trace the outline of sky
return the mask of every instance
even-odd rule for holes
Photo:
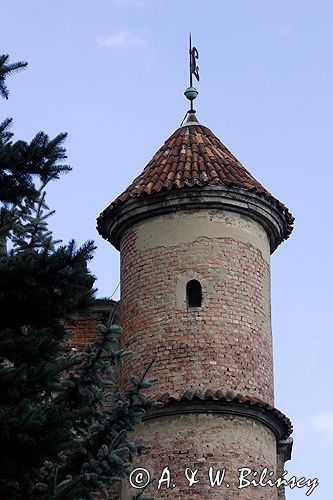
[[[333,75],[332,52],[333,1],[305,0],[52,0],[1,0],[0,52],[10,55],[11,61],[28,60],[29,69],[9,78],[10,100],[1,102],[1,119],[13,116],[15,139],[31,140],[40,129],[53,137],[63,130],[69,133],[66,143],[69,163],[74,170],[48,188],[48,203],[57,212],[50,223],[55,236],[67,241],[73,238],[80,244],[92,238],[97,247],[91,270],[97,278],[98,297],[119,297],[119,254],[95,232],[96,217],[141,171],[156,151],[180,124],[189,107],[183,93],[188,85],[188,35],[190,30],[199,54],[200,81],[196,86],[199,91],[196,106],[199,121],[209,127],[259,181],[295,215],[295,228],[290,238],[280,246],[272,256],[272,307],[276,406],[291,418],[295,428],[292,460],[285,465],[289,476],[318,478],[320,483],[310,497],[319,500],[333,499],[331,480],[331,451],[333,446],[332,341],[333,280],[332,271],[332,185]],[[291,500],[305,499],[305,488],[287,491],[287,498]]]

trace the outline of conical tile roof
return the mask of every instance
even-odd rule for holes
[[[269,199],[279,210],[285,218],[287,227],[286,238],[290,235],[294,219],[286,207],[266,190],[244,167],[213,133],[210,129],[200,124],[194,114],[190,114],[185,124],[179,128],[166,140],[164,144],[156,153],[141,173],[122,194],[117,197],[100,215],[98,219],[98,230],[104,236],[102,227],[104,218],[112,212],[114,208],[133,198],[145,197],[166,191],[192,187],[196,188],[211,185],[224,185],[254,192],[260,196]]]

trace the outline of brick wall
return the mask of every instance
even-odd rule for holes
[[[162,244],[149,245],[150,225],[147,220],[126,231],[121,241],[121,320],[123,329],[122,340],[123,348],[133,350],[133,355],[124,362],[123,377],[124,385],[130,373],[138,374],[153,358],[155,362],[150,375],[159,379],[152,389],[155,395],[166,391],[177,395],[189,388],[233,390],[237,393],[257,397],[273,405],[273,380],[272,343],[270,317],[270,271],[267,257],[259,246],[269,247],[263,228],[253,221],[237,214],[210,211],[206,215],[207,224],[196,219],[196,213],[183,213],[170,217],[170,232],[175,226],[180,234],[179,240],[167,242],[164,234]],[[187,308],[186,303],[186,282],[195,278],[202,284],[203,302],[201,308]],[[251,232],[258,236],[258,246],[247,237]],[[233,226],[233,237],[225,236],[224,231],[229,226]],[[151,239],[156,238],[156,225],[151,227]],[[216,230],[212,230],[210,225],[213,218]],[[182,222],[187,219],[182,237]],[[196,228],[191,239],[191,227]],[[146,243],[141,243],[143,233]]]
[[[72,334],[68,342],[69,349],[74,348],[72,349],[82,350],[86,349],[89,345],[95,342],[99,335],[96,329],[97,325],[106,322],[110,313],[118,304],[116,301],[105,299],[96,299],[90,311],[86,314],[74,317],[70,323],[66,324],[67,328]],[[119,314],[116,310],[115,317],[115,323],[119,322]]]

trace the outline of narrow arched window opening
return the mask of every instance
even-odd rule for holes
[[[200,282],[196,280],[190,280],[186,285],[186,292],[187,306],[190,307],[201,307],[202,303],[202,290]]]

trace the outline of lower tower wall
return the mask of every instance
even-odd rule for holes
[[[151,449],[135,461],[133,468],[144,467],[155,479],[145,491],[145,495],[158,499],[187,500],[233,500],[237,498],[244,500],[277,500],[279,490],[275,487],[250,486],[239,489],[238,485],[245,485],[245,474],[242,482],[240,469],[247,467],[257,472],[258,477],[266,466],[269,472],[273,470],[275,478],[277,469],[276,435],[266,425],[249,418],[231,415],[209,414],[183,414],[158,417],[144,422],[136,431],[136,439],[150,445]],[[213,468],[213,480],[216,476],[217,470],[225,471],[223,483],[219,486],[211,487],[209,475],[209,467]],[[121,500],[129,500],[139,491],[131,488],[127,482],[123,487]],[[199,482],[190,486],[185,476],[185,469],[198,470],[195,477]],[[170,471],[170,488],[167,481],[163,481],[159,490],[158,482],[165,467]],[[165,471],[163,478],[169,477]],[[255,476],[246,476],[251,480]],[[189,477],[193,474],[188,470]]]

